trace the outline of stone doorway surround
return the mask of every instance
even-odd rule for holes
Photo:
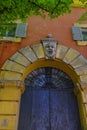
[[[43,43],[40,43],[29,46],[25,46],[24,48],[22,48],[14,54],[8,59],[6,61],[3,65],[1,69],[0,76],[0,130],[3,129],[7,130],[8,129],[13,130],[17,130],[19,113],[20,105],[20,101],[21,95],[23,92],[25,88],[24,81],[28,74],[32,72],[34,70],[41,67],[54,67],[59,69],[63,71],[68,74],[71,78],[74,84],[74,91],[77,97],[79,108],[80,118],[81,120],[82,130],[87,130],[87,59],[84,58],[78,51],[73,49],[74,48],[69,48],[60,44],[57,44],[56,46],[56,50],[55,57],[52,59],[46,59]]]

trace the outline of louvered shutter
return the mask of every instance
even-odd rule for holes
[[[72,28],[72,32],[73,40],[83,40],[83,37],[82,32],[80,27],[73,26]]]
[[[15,34],[16,37],[26,37],[27,24],[28,23],[18,23],[17,26]]]

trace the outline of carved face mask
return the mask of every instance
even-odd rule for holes
[[[53,59],[55,57],[56,45],[55,43],[47,43],[46,45],[46,42],[44,46],[45,48],[45,54],[48,59]]]

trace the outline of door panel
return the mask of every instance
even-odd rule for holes
[[[77,101],[76,95],[75,97],[74,93],[69,94],[71,93],[69,93],[68,96],[68,110],[69,122],[69,126],[70,130],[81,130],[81,126],[80,122],[79,111]]]
[[[76,98],[73,92],[65,91],[59,91],[55,90],[53,91],[54,90],[50,91],[50,112],[51,116],[50,114],[51,124],[51,130],[81,130],[80,122],[79,117],[78,108],[76,100]]]
[[[30,89],[26,88],[26,92],[22,95],[20,107],[19,120],[18,130],[30,130],[31,121],[32,115],[32,92],[33,94],[32,89]]]
[[[67,109],[67,105],[68,107],[66,100],[67,100],[67,96],[65,92],[59,91],[61,92],[54,91],[50,91],[50,108],[51,116],[50,114],[51,118],[51,126],[52,130],[68,130],[68,120]]]
[[[32,122],[31,125],[31,129],[28,130],[49,130],[49,91],[47,90],[33,90],[33,95],[32,99],[33,97],[32,102],[32,120],[31,118]]]
[[[23,96],[22,98],[21,107],[19,123],[19,127],[18,130],[81,130],[80,122],[79,118],[78,107],[77,103],[76,98],[73,92],[65,91],[60,91],[56,89],[27,89],[27,90]]]

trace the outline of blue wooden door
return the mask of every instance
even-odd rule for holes
[[[22,97],[21,106],[20,116],[19,125],[19,130],[81,130],[79,117],[77,101],[76,102],[76,98],[73,92],[65,91],[60,91],[53,89],[48,89],[40,90],[42,89],[36,90],[28,89]]]
[[[48,69],[50,73],[49,74],[46,67],[46,75],[42,74],[42,72],[40,69],[41,74],[35,76],[36,72],[34,73],[34,77],[31,75],[27,78],[25,82],[26,86],[26,90],[24,94],[22,95],[19,120],[19,125],[18,130],[81,130],[78,106],[76,97],[74,94],[73,89],[73,85],[71,81],[66,75],[66,74],[60,71],[58,71],[55,69],[53,70],[58,72],[54,73],[56,75],[50,75],[52,68]],[[57,75],[58,73],[58,77]],[[34,78],[31,78],[32,77]]]

